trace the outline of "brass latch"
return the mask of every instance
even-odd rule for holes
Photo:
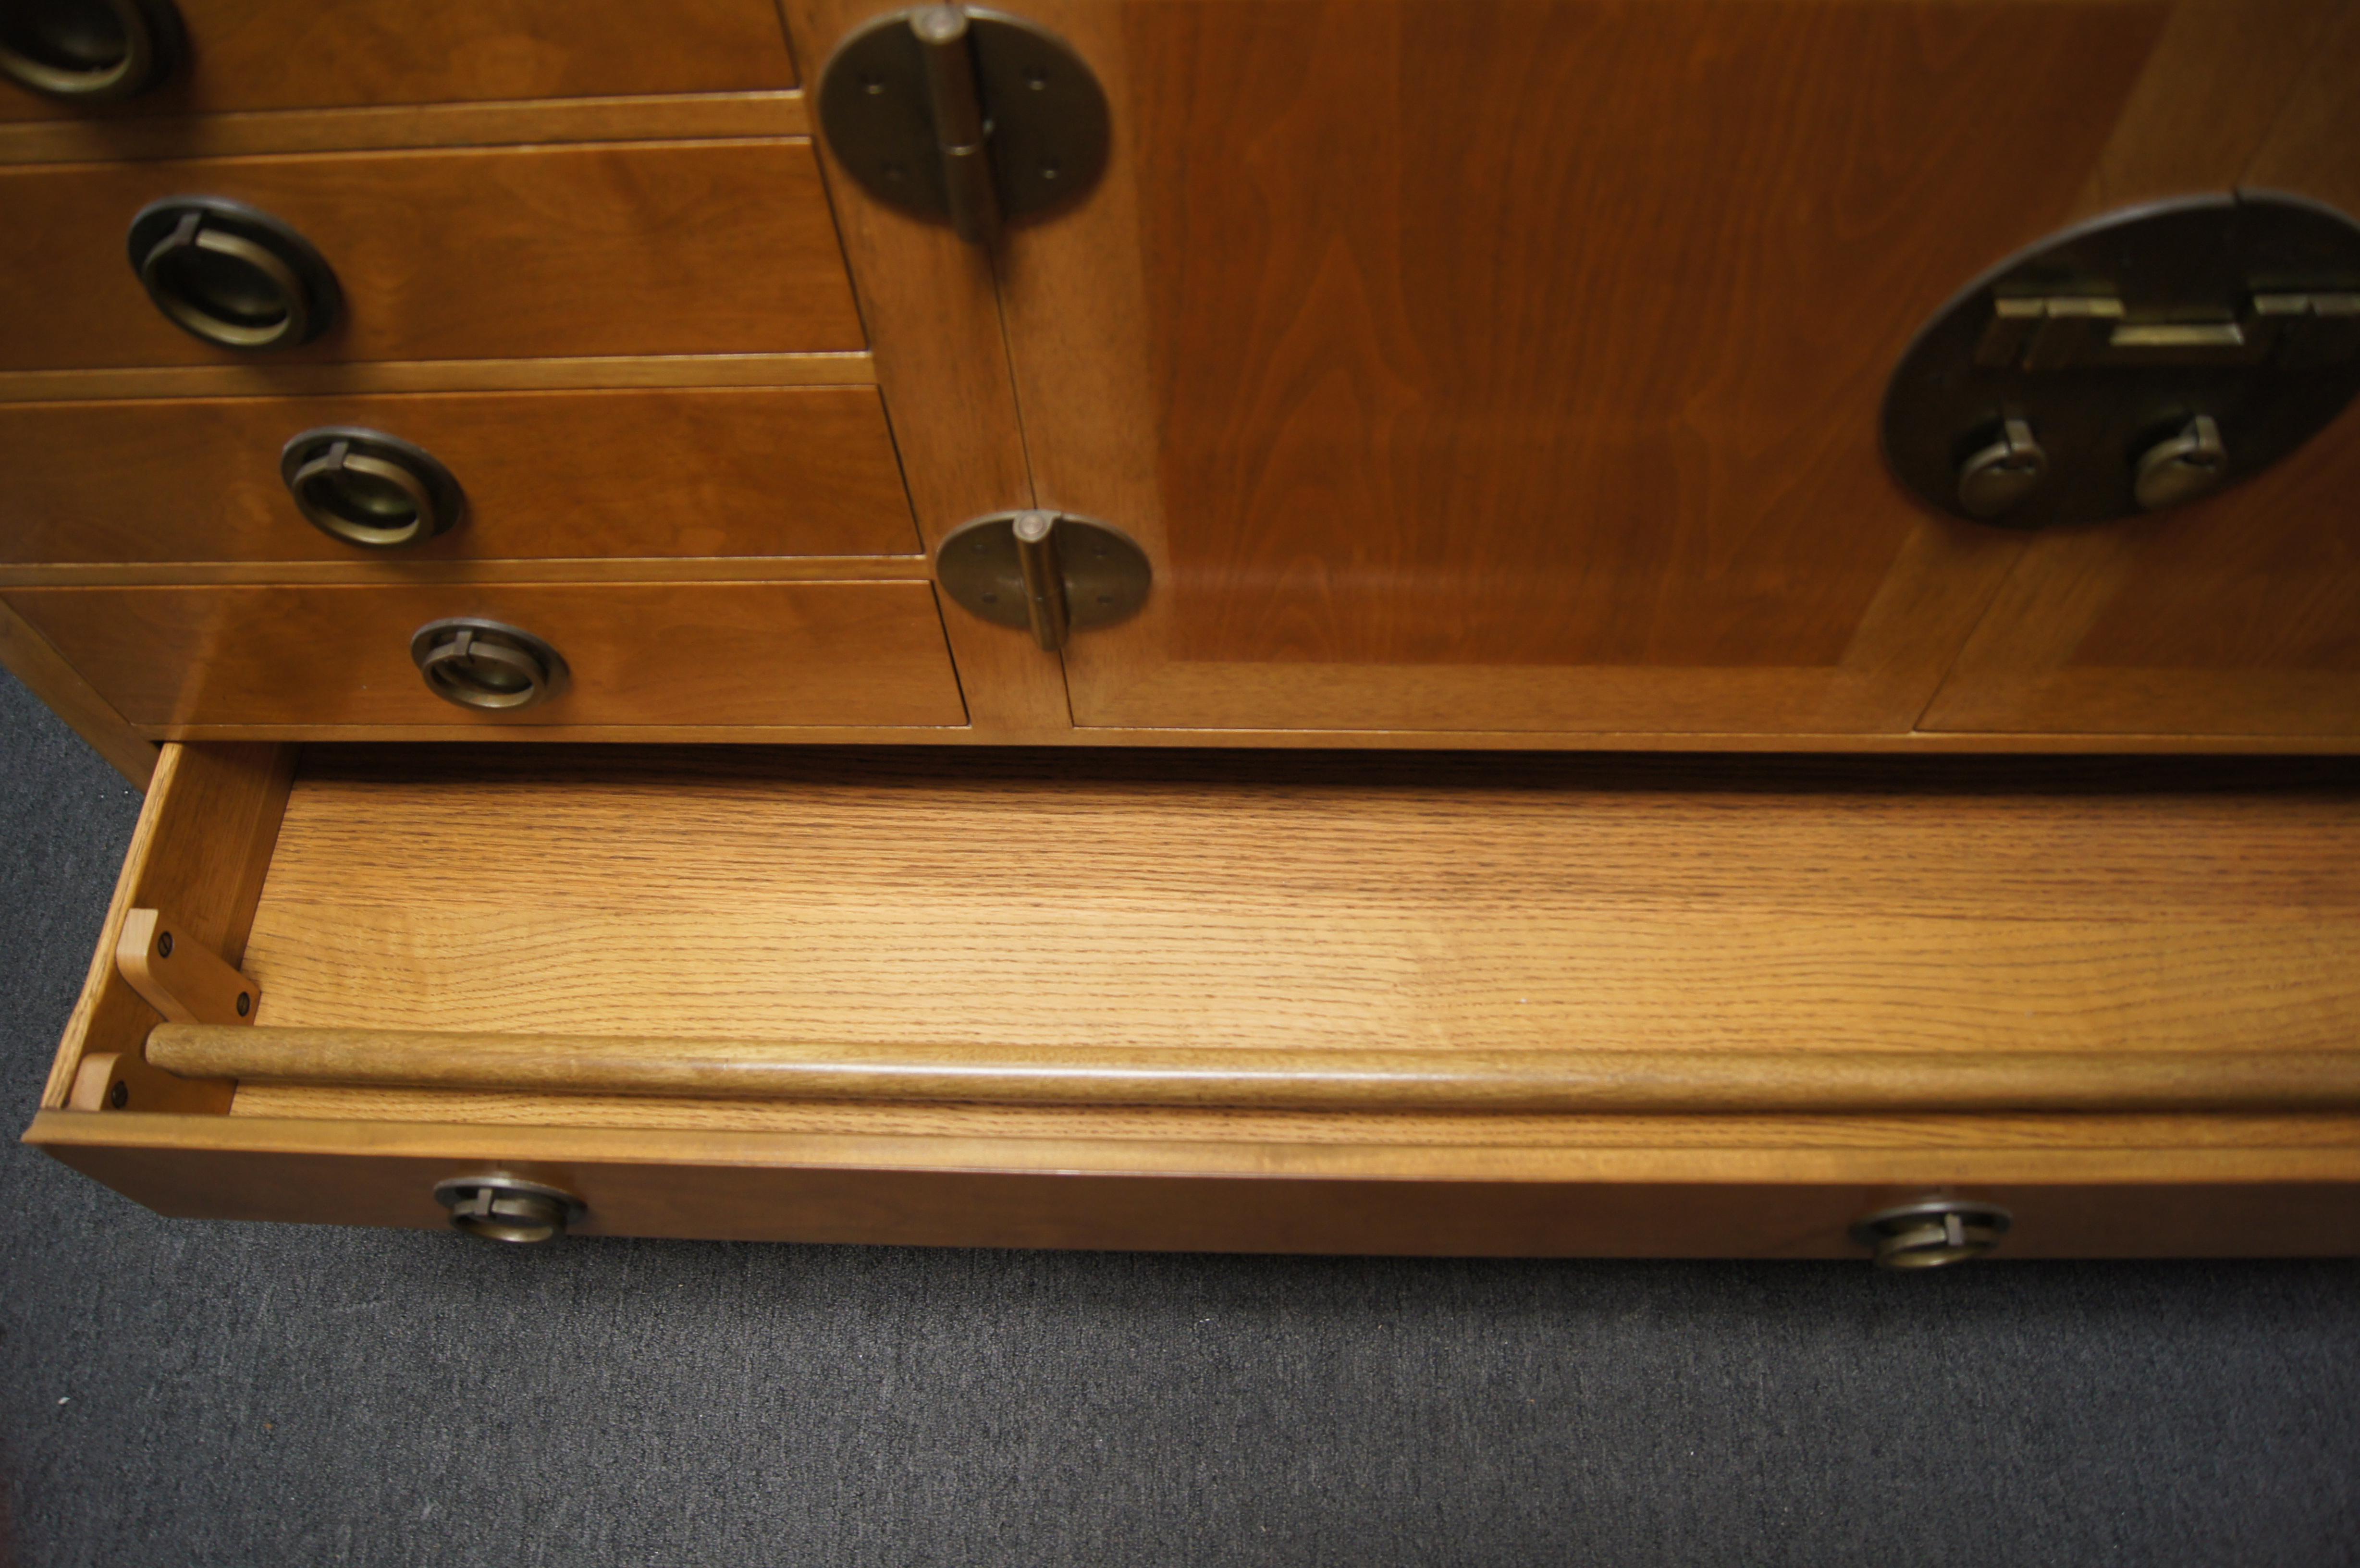
[[[989,10],[945,3],[881,17],[846,40],[825,66],[819,87],[819,124],[835,156],[863,188],[887,204],[928,220],[949,223],[963,238],[987,245],[996,244],[1004,223],[1040,215],[1079,197],[1094,184],[1106,164],[1110,136],[1106,99],[1091,69],[1068,46],[1032,23]]]
[[[2239,312],[2142,320],[2111,294],[1996,297],[1974,355],[1978,367],[2040,371],[2103,366],[2250,365],[2275,363],[2288,369],[2337,364],[2360,354],[2360,292],[2298,293],[2255,293]]]

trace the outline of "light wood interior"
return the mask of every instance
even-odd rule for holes
[[[638,1037],[634,1050],[694,1056],[701,1037],[1048,1053],[1282,1051],[1346,1063],[1369,1052],[1683,1051],[1809,1059],[1867,1051],[1931,1065],[2000,1053],[2350,1053],[2360,1012],[2360,771],[2343,764],[1658,763],[1568,758],[901,755],[839,750],[308,750],[246,951],[266,1027]],[[232,1109],[243,1116],[620,1127],[1375,1141],[1962,1145],[2177,1136],[2202,1117],[2008,1115],[1559,1116],[1186,1106],[926,1105],[246,1083]],[[2197,1140],[2353,1143],[2349,1114],[2212,1117]]]

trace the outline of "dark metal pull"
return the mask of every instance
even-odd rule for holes
[[[1874,1260],[1880,1269],[1918,1269],[1950,1266],[1982,1257],[1995,1248],[2013,1225],[2010,1212],[1995,1204],[1963,1200],[1934,1199],[1879,1211],[1862,1219],[1851,1228],[1852,1240],[1873,1250]]]
[[[158,84],[172,73],[185,53],[185,35],[179,14],[169,0],[0,0],[0,75],[44,96],[73,102],[108,102],[133,97]]]
[[[501,1174],[485,1174],[445,1179],[433,1189],[436,1200],[449,1210],[452,1225],[464,1233],[489,1241],[515,1245],[542,1244],[557,1239],[588,1214],[585,1203],[564,1190]]]
[[[381,431],[356,427],[323,427],[301,432],[282,448],[280,474],[306,519],[339,540],[373,549],[399,548],[447,533],[464,518],[466,504],[464,491],[447,468],[422,449]]]
[[[478,618],[458,617],[429,623],[413,636],[410,652],[431,691],[454,704],[487,711],[519,711],[560,695],[570,681],[569,666],[556,649],[543,639],[517,626]]]
[[[249,350],[293,346],[317,338],[333,324],[342,305],[341,290],[332,268],[314,247],[284,222],[244,203],[213,197],[176,197],[152,203],[135,216],[128,237],[130,261],[151,299],[169,319],[201,339],[226,347]]]
[[[922,218],[950,223],[962,237],[985,245],[996,245],[1006,224],[1049,212],[1086,194],[1102,172],[1109,151],[1109,121],[1104,93],[1087,63],[1062,41],[1029,21],[979,7],[941,4],[879,18],[842,43],[823,71],[818,95],[821,127],[834,153],[852,178],[879,201]]]

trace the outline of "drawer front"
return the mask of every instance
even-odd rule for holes
[[[552,558],[913,554],[921,550],[878,393],[870,387],[422,395],[0,405],[0,561],[59,563],[508,560]],[[352,544],[306,522],[281,476],[281,448],[299,433],[325,426],[377,430],[422,449],[450,472],[467,497],[464,522],[441,537],[391,550]]]
[[[103,109],[111,114],[160,114],[538,98],[791,89],[797,80],[771,0],[175,0],[189,45],[176,68],[141,96]],[[0,120],[53,119],[89,112],[82,103],[40,96],[0,78]],[[70,15],[74,5],[46,7]]]
[[[860,350],[865,342],[809,141],[774,140],[296,156],[0,170],[0,272],[12,285],[0,299],[0,369],[40,369],[304,360],[401,360]],[[224,197],[265,210],[307,239],[335,272],[344,303],[335,326],[300,348],[243,353],[203,342],[175,326],[148,297],[127,258],[132,217],[149,202],[173,196]]]
[[[1492,1257],[1663,1257],[1868,1259],[1848,1233],[1854,1220],[1925,1189],[1868,1182],[1634,1179],[1558,1181],[1322,1179],[1297,1174],[1089,1170],[1091,1150],[961,1140],[930,1169],[918,1148],[877,1139],[728,1140],[469,1127],[410,1127],[49,1111],[27,1136],[65,1162],[169,1216],[428,1227],[449,1223],[432,1191],[439,1181],[500,1170],[559,1187],[587,1205],[573,1234],[846,1244]],[[2360,1253],[2360,1181],[1976,1183],[1975,1196],[2010,1210],[2015,1224],[1994,1256],[2000,1258],[2344,1256]],[[1271,1150],[1273,1167],[1300,1150]]]
[[[169,732],[190,726],[392,725],[961,725],[966,717],[930,583],[901,582],[732,584],[183,588],[67,588],[11,591],[7,602],[134,724]],[[519,627],[545,640],[565,659],[571,677],[560,694],[528,709],[486,713],[453,704],[431,692],[410,658],[412,635],[426,623],[464,615]]]

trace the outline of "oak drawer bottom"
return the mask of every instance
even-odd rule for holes
[[[583,1233],[998,1245],[1541,1255],[1861,1257],[1849,1228],[1870,1211],[1936,1196],[2012,1210],[2003,1257],[2360,1252],[2360,1112],[2350,1085],[2360,977],[2360,794],[2350,765],[1872,765],[1530,758],[854,753],[746,748],[318,748],[295,761],[283,747],[169,749],[33,1141],[167,1213],[400,1225],[440,1224],[436,1181],[494,1171],[573,1192]],[[355,1083],[349,1066],[237,1083],[172,1077],[140,1056],[157,1019],[110,960],[130,909],[158,907],[260,985],[254,1039],[322,1029],[552,1039],[581,1054],[583,1081]],[[1721,1083],[1716,1063],[1784,1061],[1807,1085],[1867,1051],[1904,1059],[1888,1094],[1765,1111],[1709,1097],[1677,1114],[1630,1114],[1612,1083],[1550,1111],[1469,1108],[1434,1084],[1581,1051]],[[901,1090],[668,1093],[662,1078],[701,1040],[821,1042],[849,1063],[935,1054],[945,1073],[1032,1053],[1067,1075],[972,1091],[918,1074]],[[2126,1074],[2125,1109],[2026,1101],[1946,1110],[1940,1089],[2033,1052]],[[1267,1093],[1230,1072],[1140,1104],[1138,1068],[1194,1051],[1283,1065]],[[1432,1062],[1343,1109],[1303,1086],[1401,1062]],[[645,1082],[605,1070],[628,1040]]]

